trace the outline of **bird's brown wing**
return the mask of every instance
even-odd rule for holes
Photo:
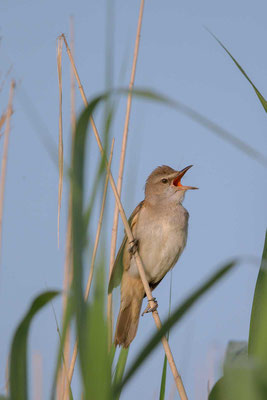
[[[121,245],[116,257],[109,282],[108,291],[108,293],[111,293],[113,289],[119,285],[121,281],[123,270],[123,265],[125,269],[128,269],[130,264],[130,254],[124,250],[125,247],[128,242],[128,239],[126,233],[125,235]],[[134,230],[134,226],[135,226],[138,218],[138,214],[141,209],[143,205],[144,201],[141,201],[134,210],[131,215],[128,221],[130,225],[132,230]]]

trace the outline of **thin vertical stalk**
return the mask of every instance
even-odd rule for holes
[[[71,286],[73,270],[72,260],[72,215],[71,211],[72,197],[71,191],[69,192],[68,217],[67,227],[66,248],[66,254],[65,259],[64,274],[63,315],[65,315],[67,300],[67,292]],[[66,367],[64,370],[63,379],[62,386],[63,384],[63,394],[62,398],[69,399],[69,390],[65,390],[69,387],[68,380],[68,371],[70,363],[70,327],[68,326],[65,340],[63,353]],[[72,144],[71,148],[73,151],[73,144],[76,126],[76,115],[75,108],[76,110],[75,97],[75,79],[72,68],[70,68],[70,86],[71,122],[71,140]],[[74,20],[72,16],[70,19],[70,25],[71,51],[74,55]]]
[[[86,287],[85,294],[85,300],[87,300],[89,295],[91,286],[94,269],[96,255],[98,247],[100,236],[102,225],[104,211],[106,199],[107,189],[108,185],[109,177],[107,172],[104,189],[102,202],[100,214],[98,224],[96,236],[94,246],[91,263],[90,271]],[[114,137],[112,141],[110,155],[108,165],[108,171],[110,170],[113,155],[114,143]]]
[[[59,37],[57,47],[57,69],[58,73],[59,93],[59,132],[58,155],[59,178],[58,187],[58,211],[57,226],[58,248],[59,246],[59,236],[60,214],[62,197],[63,177],[63,138],[62,129],[63,131],[62,124],[62,50],[63,42],[61,37]]]
[[[0,261],[1,259],[1,255],[2,233],[3,211],[4,195],[5,184],[6,174],[7,163],[8,149],[10,129],[10,121],[12,113],[12,107],[15,84],[15,82],[16,81],[12,80],[10,88],[8,105],[6,117],[6,122],[4,134],[4,139],[3,152],[1,169],[0,188]]]
[[[117,189],[119,196],[121,196],[122,184],[125,161],[126,149],[128,135],[130,115],[131,110],[132,98],[132,90],[134,85],[136,69],[138,54],[139,50],[140,38],[143,15],[144,5],[144,0],[141,0],[135,44],[133,60],[130,80],[129,87],[129,93],[127,99],[127,103],[123,134],[121,151],[119,171],[118,179],[117,184]],[[111,242],[110,256],[109,269],[109,278],[110,278],[115,260],[116,248],[117,236],[118,224],[119,210],[116,202],[115,205],[112,231]],[[112,336],[113,329],[112,316],[112,293],[108,293],[108,300],[107,311],[109,328],[109,336],[113,337]]]
[[[67,302],[68,291],[70,287],[72,279],[72,260],[71,231],[72,233],[71,226],[71,211],[70,213],[71,208],[69,206],[68,217],[67,227],[66,244],[65,256],[64,271],[63,294],[63,315],[65,315]],[[65,390],[67,382],[67,371],[69,366],[70,354],[70,327],[68,326],[65,340],[63,352],[63,356],[65,361],[66,368],[60,370],[61,372],[61,384],[62,388],[61,393],[61,399],[63,398],[63,394]],[[65,399],[68,400],[68,397]],[[70,200],[69,203],[70,205]]]
[[[70,66],[70,72],[71,92],[71,119],[72,139],[73,139],[75,134],[76,124],[76,114],[75,89],[75,78],[72,66]],[[74,19],[73,15],[70,19],[70,35],[71,43],[70,41],[71,52],[74,58]]]
[[[6,118],[6,113],[3,113],[0,118],[0,138],[2,135],[1,130],[5,122]]]
[[[59,37],[57,43],[57,70],[58,74],[59,96],[59,128],[58,151],[58,168],[59,172],[58,191],[58,204],[57,227],[57,232],[58,248],[59,246],[59,242],[60,220],[60,215],[62,198],[63,176],[63,135],[62,112],[62,51],[63,41],[61,37]],[[57,396],[60,400],[62,397],[65,379],[64,372],[62,368],[59,371],[57,383]],[[64,272],[63,295],[63,310],[65,305],[66,291],[68,284],[66,278],[68,276]]]
[[[134,238],[121,202],[112,173],[108,169],[108,162],[107,162],[102,144],[97,128],[92,117],[90,117],[90,122],[101,154],[105,159],[107,169],[109,177],[109,179],[122,220],[128,239],[130,242],[134,240]],[[179,374],[173,358],[171,350],[167,340],[164,335],[161,340],[174,378],[181,400],[187,400],[187,397],[180,374]],[[153,299],[151,290],[147,280],[142,261],[139,255],[138,250],[134,255],[139,274],[143,284],[146,295],[150,304],[150,308],[155,308],[156,304]],[[70,60],[74,70],[75,77],[76,77],[81,95],[86,107],[88,104],[84,91],[75,65],[69,48],[66,39],[64,35],[62,35],[65,43]],[[157,310],[151,312],[158,330],[160,330],[162,325]]]
[[[57,378],[57,385],[56,389],[57,395],[57,399],[62,399],[63,394],[63,384],[62,386],[63,378],[65,376],[68,383],[67,372],[67,368],[64,357],[64,352],[62,351],[61,353],[62,363],[59,370],[58,369]],[[57,334],[58,332],[60,343],[62,340],[61,334],[60,330],[56,314],[53,303],[51,300],[51,305],[55,320],[57,330]]]
[[[62,399],[63,391],[63,387],[62,383],[64,378],[64,374],[63,367],[61,366],[58,372],[57,381],[56,392],[57,396],[56,394],[57,399]]]
[[[114,138],[112,141],[110,155],[108,165],[107,173],[105,182],[103,195],[100,214],[97,229],[95,241],[92,256],[90,270],[88,278],[84,298],[87,302],[90,292],[93,275],[95,263],[96,256],[99,242],[102,225],[103,218],[106,200],[109,177],[108,173],[110,170],[113,155],[114,145]],[[68,382],[71,383],[72,378],[76,361],[78,348],[78,343],[76,339],[72,356],[70,366],[68,373]],[[67,400],[67,396],[68,390],[65,390],[64,400]]]

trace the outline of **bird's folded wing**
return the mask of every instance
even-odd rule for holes
[[[111,293],[113,289],[119,285],[121,281],[123,270],[123,264],[125,264],[124,267],[126,270],[129,268],[130,260],[130,254],[128,257],[128,253],[124,255],[124,250],[127,243],[129,243],[127,235],[125,234],[124,238],[121,245],[116,257],[109,282],[108,291],[108,293]],[[135,208],[128,221],[132,230],[133,231],[136,224],[138,218],[138,214],[141,209],[143,205],[144,201],[141,201],[136,208]]]

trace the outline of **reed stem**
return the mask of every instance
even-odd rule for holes
[[[90,117],[90,122],[101,154],[105,159],[105,163],[108,171],[109,179],[122,220],[128,239],[130,242],[134,240],[134,238],[121,202],[112,173],[108,169],[108,162],[105,155],[101,140],[94,121],[93,117]],[[180,374],[179,374],[169,345],[167,340],[164,335],[161,340],[175,381],[178,392],[180,396],[181,400],[187,400],[187,396],[185,390]],[[135,259],[138,269],[140,277],[143,283],[146,295],[149,300],[150,306],[151,308],[155,308],[156,304],[153,300],[152,293],[146,277],[143,265],[140,257],[138,251],[134,255]],[[84,102],[85,106],[89,106],[80,80],[80,79],[64,34],[62,34],[67,50],[78,84],[81,95]],[[152,313],[157,329],[160,330],[162,325],[157,310],[155,310]]]

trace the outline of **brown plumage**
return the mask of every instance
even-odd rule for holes
[[[118,263],[119,258],[122,256],[123,272],[121,284],[121,296],[120,309],[117,321],[114,342],[115,346],[119,345],[127,348],[135,337],[137,331],[139,320],[142,302],[145,295],[144,287],[140,278],[131,277],[127,272],[130,266],[131,257],[129,251],[129,242],[126,235],[117,255],[114,266]],[[134,210],[130,218],[131,229],[134,232],[140,210],[145,202],[143,200]]]
[[[132,277],[127,274],[123,274],[121,292],[121,301],[119,315],[117,321],[115,337],[114,342],[115,346],[120,345],[127,348],[135,337],[137,331],[142,302],[145,293],[143,285],[141,280],[137,278]]]
[[[158,285],[168,271],[174,266],[185,247],[187,236],[188,213],[181,204],[186,190],[195,188],[181,185],[180,179],[190,167],[186,167],[183,171],[176,171],[166,165],[155,169],[146,181],[145,198],[134,210],[129,220],[134,238],[138,240],[138,251],[143,263],[148,282],[152,290]],[[126,236],[125,236],[116,258],[109,284],[109,292],[121,282],[121,298],[120,309],[117,321],[114,341],[115,345],[119,345],[127,348],[135,337],[137,331],[142,303],[145,293],[143,285],[133,256],[130,251],[131,246]]]

